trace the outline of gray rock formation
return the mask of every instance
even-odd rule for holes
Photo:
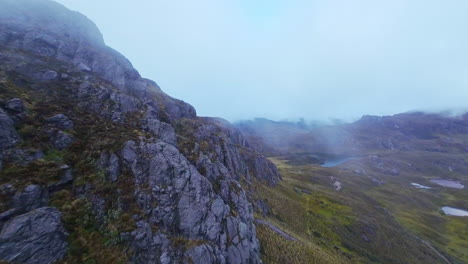
[[[23,102],[21,99],[17,98],[13,98],[6,102],[5,108],[9,111],[13,112],[14,113],[21,113],[25,111],[25,107]]]
[[[65,188],[75,180],[74,187],[67,190],[75,196],[87,200],[101,232],[105,233],[110,211],[131,212],[135,225],[131,231],[112,230],[113,234],[117,233],[131,253],[129,262],[137,263],[260,263],[260,248],[253,219],[253,209],[245,188],[254,180],[276,185],[280,178],[275,166],[264,157],[251,149],[241,133],[224,120],[212,118],[199,118],[191,105],[166,95],[155,82],[142,78],[125,57],[105,45],[101,35],[94,24],[82,15],[68,10],[59,4],[48,0],[2,0],[0,6],[0,74],[13,72],[10,82],[33,94],[59,101],[44,112],[48,106],[40,105],[37,120],[28,120],[40,133],[27,142],[37,149],[55,148],[68,158],[75,161],[60,169],[61,177],[42,184],[26,184],[12,195],[12,202],[0,216],[5,221],[0,238],[0,256],[5,260],[20,263],[53,263],[66,253],[65,232],[59,221],[60,214],[56,209],[46,208],[49,194]],[[7,111],[0,110],[0,148],[9,148],[7,165],[30,166],[24,150],[14,147],[19,141],[11,114],[24,111],[24,103],[10,99],[4,107]],[[101,125],[95,120],[104,120],[102,125],[112,128],[104,131],[87,131]],[[55,160],[45,165],[58,167],[62,165]],[[35,97],[30,96],[27,102],[32,108]],[[60,100],[66,100],[67,106],[61,106]],[[248,184],[241,187],[241,179]]]
[[[72,144],[74,140],[74,136],[66,132],[59,130],[53,130],[51,131],[50,132],[50,143],[58,150],[63,150],[67,148]]]
[[[162,122],[156,119],[147,119],[145,129],[152,133],[157,138],[170,144],[175,145],[177,141],[175,132],[174,128],[170,125],[164,122]]]
[[[22,191],[15,194],[13,198],[13,207],[21,212],[25,213],[37,208],[47,205],[48,201],[48,190],[44,189],[37,185],[29,185]]]
[[[19,140],[19,137],[15,129],[13,120],[0,108],[0,150],[2,150],[6,148],[14,146]]]
[[[160,231],[166,236],[181,236],[188,241],[193,240],[205,241],[206,245],[194,252],[186,254],[197,254],[192,261],[201,260],[212,259],[214,263],[259,263],[259,245],[255,235],[255,228],[253,224],[252,208],[239,184],[233,181],[226,181],[221,188],[221,196],[215,193],[209,181],[196,170],[175,147],[160,141],[152,143],[129,141],[125,145],[121,153],[125,164],[132,172],[135,178],[136,188],[136,193],[138,204],[148,217],[148,222],[141,221],[142,226],[153,224],[160,227]],[[139,233],[132,233],[133,244],[137,246],[137,258],[143,263],[150,263],[155,259],[147,259],[151,251],[160,252],[164,249],[154,243],[155,237],[162,234],[146,234],[146,242],[136,243],[135,240],[141,240]],[[173,250],[174,253],[167,253],[171,261],[181,261],[182,256],[176,254],[177,250]],[[235,217],[230,214],[235,209],[240,216]],[[149,192],[144,190],[144,186],[148,186]],[[232,185],[239,189],[232,190]],[[227,203],[231,204],[234,208],[230,207]]]
[[[102,152],[100,157],[99,164],[98,164],[101,169],[105,170],[110,181],[115,182],[118,178],[121,173],[120,163],[120,159],[119,158],[116,154],[112,153],[110,154],[106,152]]]
[[[59,129],[64,130],[68,130],[73,128],[73,123],[66,115],[62,114],[58,114],[56,115],[55,115],[46,119],[47,122],[51,124],[52,124]]]
[[[61,259],[66,255],[67,245],[66,239],[67,235],[60,220],[61,216],[60,212],[53,208],[47,207],[43,207],[24,214],[20,215],[7,222],[4,226],[0,234],[0,260],[15,263],[35,264],[54,263]]]

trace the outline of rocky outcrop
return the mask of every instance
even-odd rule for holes
[[[141,97],[157,95],[165,109],[168,118],[172,120],[184,117],[189,118],[195,117],[196,113],[193,107],[182,101],[172,98],[161,92],[156,83],[142,78],[127,59],[119,53],[105,45],[101,34],[95,24],[79,13],[70,11],[55,2],[43,0],[39,1],[23,0],[5,0],[2,4],[0,19],[0,45],[15,49],[24,50],[43,57],[54,58],[75,67],[76,71],[92,73],[109,82],[120,91]],[[23,73],[42,81],[48,81],[58,78],[58,72],[50,70],[35,71],[25,65],[19,69]]]
[[[22,192],[18,192],[14,195],[13,200],[12,207],[21,212],[28,212],[34,209],[42,207],[47,205],[49,196],[48,190],[41,187],[37,185],[28,185]]]
[[[67,235],[61,223],[61,215],[59,211],[53,208],[47,207],[43,207],[16,217],[4,224],[0,236],[0,260],[15,263],[35,264],[54,263],[61,259],[65,256],[67,249],[67,243],[66,241]]]
[[[267,182],[273,185],[277,183],[281,178],[275,166],[262,155],[252,150],[240,131],[239,131],[228,122],[219,118],[200,118],[196,120],[181,120],[176,124],[176,128],[181,136],[183,141],[198,142],[196,144],[187,148],[181,147],[187,156],[193,156],[196,161],[195,163],[200,171],[210,179],[216,181],[220,177],[225,177],[227,173],[237,180],[241,178],[251,179],[253,177]]]
[[[9,115],[7,115],[0,107],[0,149],[4,149],[12,146],[16,144],[19,140],[19,138],[15,128],[13,120],[11,119]]]
[[[64,130],[68,130],[73,128],[73,123],[66,115],[62,114],[59,114],[55,115],[46,119],[47,122],[53,125],[59,129]]]
[[[178,237],[189,242],[194,240],[199,241],[204,245],[195,250],[191,250],[182,255],[175,249],[164,254],[169,263],[182,261],[188,255],[195,264],[210,258],[215,263],[259,263],[259,245],[255,235],[255,228],[253,224],[252,208],[239,184],[234,181],[226,181],[221,183],[221,194],[216,194],[207,178],[201,175],[175,147],[160,141],[152,143],[130,141],[125,144],[121,154],[125,165],[131,170],[135,180],[136,188],[137,203],[149,220],[140,222],[140,226],[156,225],[160,227],[160,231],[156,234],[146,231],[146,241],[142,243],[139,232],[130,233],[130,237],[137,250],[137,258],[143,263],[150,263],[154,260],[151,252],[162,252],[169,249],[162,247],[165,243],[154,243],[155,240],[161,240],[161,236],[166,237]],[[239,216],[232,216],[233,211],[237,211]],[[234,184],[237,191],[232,190],[231,184]]]
[[[67,213],[64,224],[74,232],[96,228],[96,232],[119,246],[118,250],[130,252],[128,262],[140,263],[261,263],[260,248],[253,219],[253,208],[246,191],[254,180],[274,185],[281,179],[273,163],[252,149],[239,131],[222,119],[197,117],[193,106],[164,94],[155,82],[142,78],[125,57],[105,45],[101,35],[94,24],[82,15],[68,10],[56,2],[44,0],[5,0],[0,3],[0,84],[2,89],[10,92],[0,104],[0,154],[9,170],[8,175],[13,191],[6,196],[9,202],[1,204],[2,237],[5,247],[1,247],[0,254],[6,260],[21,263],[35,263],[36,258],[45,263],[53,263],[65,255],[67,245],[64,241],[66,235],[60,222],[60,211],[45,206],[56,205]],[[74,221],[75,206],[83,200],[86,206],[81,206],[83,222]],[[11,252],[20,247],[26,249],[13,257]],[[24,177],[19,180],[13,172],[18,172]],[[30,236],[21,232],[27,227]]]

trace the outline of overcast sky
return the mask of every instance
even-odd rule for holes
[[[62,4],[87,16],[95,22],[103,33],[106,43],[126,56],[143,76],[154,80],[170,95],[195,105],[199,115],[223,117],[232,121],[260,117],[279,120],[300,118],[322,120],[334,118],[352,120],[366,114],[385,115],[414,110],[427,110],[468,109],[468,1],[462,0],[222,0],[57,0]]]

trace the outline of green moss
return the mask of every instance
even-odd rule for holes
[[[194,247],[196,247],[207,243],[209,242],[205,240],[193,239],[189,239],[182,237],[178,236],[174,236],[170,238],[172,243],[172,247],[175,248],[184,250],[188,250]]]
[[[14,185],[18,188],[31,184],[46,185],[50,183],[58,181],[63,173],[63,169],[60,168],[60,164],[53,161],[41,160],[36,160],[25,166],[8,164],[0,173],[0,184],[6,183],[10,183]]]
[[[116,230],[108,230],[109,223],[121,218],[112,219],[116,215],[112,213],[104,229],[99,229],[92,211],[91,204],[84,198],[75,199],[69,190],[63,190],[54,194],[51,199],[51,205],[57,207],[62,213],[62,219],[65,227],[69,234],[69,251],[62,263],[127,263],[129,256],[121,242],[119,234]]]
[[[64,158],[64,153],[65,152],[54,149],[51,149],[46,152],[44,159],[47,161],[57,162],[58,163],[63,162]]]

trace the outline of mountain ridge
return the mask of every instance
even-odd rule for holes
[[[195,109],[191,105],[167,95],[152,81],[142,78],[125,57],[105,45],[97,27],[85,17],[54,2],[45,0],[2,0],[0,12],[0,160],[0,210],[0,260],[23,263],[82,263],[90,260],[99,263],[135,262],[140,263],[261,263],[260,247],[255,230],[252,201],[249,186],[257,181],[274,185],[281,179],[276,167],[262,155],[251,149],[241,134],[227,122],[214,119],[197,117]],[[43,226],[46,219],[56,219],[53,227]],[[28,225],[29,232],[19,232]]]

